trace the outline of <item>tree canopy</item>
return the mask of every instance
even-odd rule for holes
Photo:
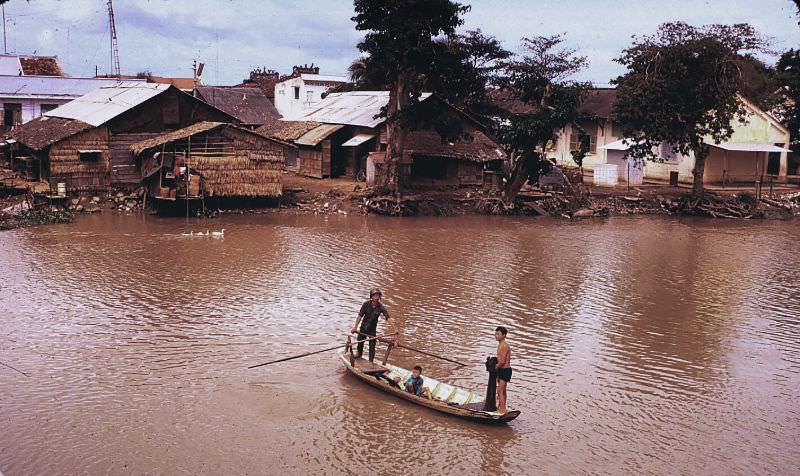
[[[470,8],[450,0],[354,0],[355,14],[352,18],[358,31],[367,32],[358,46],[366,66],[364,79],[370,83],[386,85],[390,92],[388,105],[384,113],[387,121],[387,148],[381,185],[390,191],[397,192],[400,178],[399,164],[408,130],[419,117],[414,114],[425,84],[424,76],[443,48],[437,43],[437,39],[454,36],[458,27],[463,23],[461,16]]]
[[[561,35],[524,38],[522,44],[524,52],[520,57],[511,59],[504,64],[505,76],[500,78],[501,92],[524,104],[523,110],[504,116],[497,126],[497,137],[515,157],[504,194],[506,201],[513,200],[522,185],[530,178],[534,178],[549,167],[544,154],[548,143],[557,141],[558,131],[568,124],[579,121],[582,117],[579,107],[583,93],[592,85],[574,80],[573,76],[588,65],[588,60],[574,50],[563,46],[564,39]]]
[[[791,144],[790,146],[795,153],[800,153],[800,49],[791,49],[782,55],[776,67],[777,73],[777,80],[781,87],[783,101],[777,108],[783,120],[784,125],[789,129],[791,136]]]
[[[625,66],[628,70],[612,82],[617,85],[616,118],[623,125],[625,137],[632,139],[628,155],[640,159],[658,159],[655,150],[662,143],[670,144],[677,153],[688,154],[693,151],[695,158],[694,193],[702,193],[705,159],[709,152],[704,140],[708,137],[717,144],[726,140],[733,134],[734,120],[744,114],[744,107],[737,94],[746,87],[742,72],[742,57],[750,53],[767,51],[768,42],[748,24],[693,26],[680,22],[662,24],[655,35],[634,38],[634,43],[615,60]]]

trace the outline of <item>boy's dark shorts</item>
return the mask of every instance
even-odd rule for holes
[[[506,382],[510,382],[512,375],[512,369],[510,368],[500,368],[498,369],[497,370],[497,378],[506,381]]]

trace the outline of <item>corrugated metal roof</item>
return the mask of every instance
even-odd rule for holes
[[[19,56],[15,55],[0,55],[0,75],[4,75],[17,76],[21,74],[22,70],[22,66],[19,59]]]
[[[777,152],[792,151],[789,149],[784,148],[768,143],[741,143],[725,142],[720,144],[710,143],[706,142],[708,145],[729,151],[761,152]]]
[[[350,139],[343,143],[342,146],[352,147],[360,145],[366,142],[375,137],[375,135],[371,134],[357,134]]]
[[[294,141],[297,144],[302,145],[315,146],[324,140],[333,133],[344,127],[343,125],[331,124],[323,124],[316,127],[303,135]]]
[[[389,98],[389,91],[354,91],[356,92],[333,93],[329,95],[313,109],[306,113],[300,120],[337,124],[353,125],[374,128],[386,120],[382,117],[375,117],[380,114],[381,108],[387,105]],[[424,100],[432,95],[424,92],[419,100]]]
[[[9,97],[61,98],[77,98],[103,86],[112,86],[119,83],[117,79],[95,78],[80,78],[53,76],[10,76],[8,77],[0,77],[0,96]]]
[[[113,86],[107,86],[96,89],[72,101],[46,113],[45,116],[73,119],[79,120],[97,127],[130,109],[162,93],[171,87],[170,85],[130,81],[123,81]]]

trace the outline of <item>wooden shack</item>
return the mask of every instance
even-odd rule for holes
[[[239,122],[229,115],[171,85],[136,82],[121,82],[116,85],[99,88],[15,129],[11,135],[17,142],[16,158],[37,162],[41,179],[50,183],[51,188],[55,189],[57,183],[65,183],[68,191],[103,191],[111,188],[130,189],[140,186],[141,176],[130,151],[131,144],[203,121]]]
[[[284,164],[283,143],[266,137],[234,124],[215,122],[203,122],[133,144],[129,149],[136,159],[149,197],[163,204],[178,201],[195,201],[215,197],[226,198],[247,197],[270,198],[280,197],[282,193],[282,172]]]
[[[341,145],[349,138],[350,133],[344,125],[334,124],[326,124],[310,121],[291,121],[279,120],[264,125],[255,131],[267,137],[287,143],[285,151],[287,169],[308,177],[321,178],[332,178],[346,175],[344,164],[350,151]]]
[[[303,121],[281,121],[263,126],[258,131],[293,143],[298,147],[296,171],[300,174],[313,177],[381,178],[383,153],[387,146],[386,121],[380,114],[390,98],[387,91],[355,91],[343,93],[332,93],[305,115]],[[499,144],[472,118],[429,93],[424,93],[419,100],[431,124],[421,124],[419,128],[410,132],[406,138],[400,171],[402,185],[411,187],[478,186],[497,187],[505,155]],[[435,129],[434,118],[444,118],[451,123],[458,123],[460,139],[456,141],[445,141]]]

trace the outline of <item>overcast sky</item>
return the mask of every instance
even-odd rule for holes
[[[326,73],[345,74],[347,66],[358,53],[355,46],[360,38],[351,21],[352,0],[116,0],[114,4],[122,72],[129,75],[148,69],[155,75],[191,77],[193,59],[207,63],[203,78],[204,84],[235,84],[245,78],[253,67],[264,66],[288,74],[293,64],[314,62]],[[653,33],[661,22],[679,20],[695,24],[749,22],[761,32],[774,38],[774,47],[781,50],[800,46],[800,35],[794,3],[789,0],[725,0],[702,1],[640,0],[472,0],[472,11],[466,15],[464,29],[481,28],[485,33],[497,36],[509,49],[516,50],[521,37],[565,32],[569,45],[589,57],[591,65],[581,78],[603,85],[622,71],[612,60],[629,43],[632,35]],[[109,32],[106,0],[12,0],[5,6],[8,52],[23,54],[57,55],[67,73],[73,76],[94,75],[96,65],[102,74],[109,71]]]

